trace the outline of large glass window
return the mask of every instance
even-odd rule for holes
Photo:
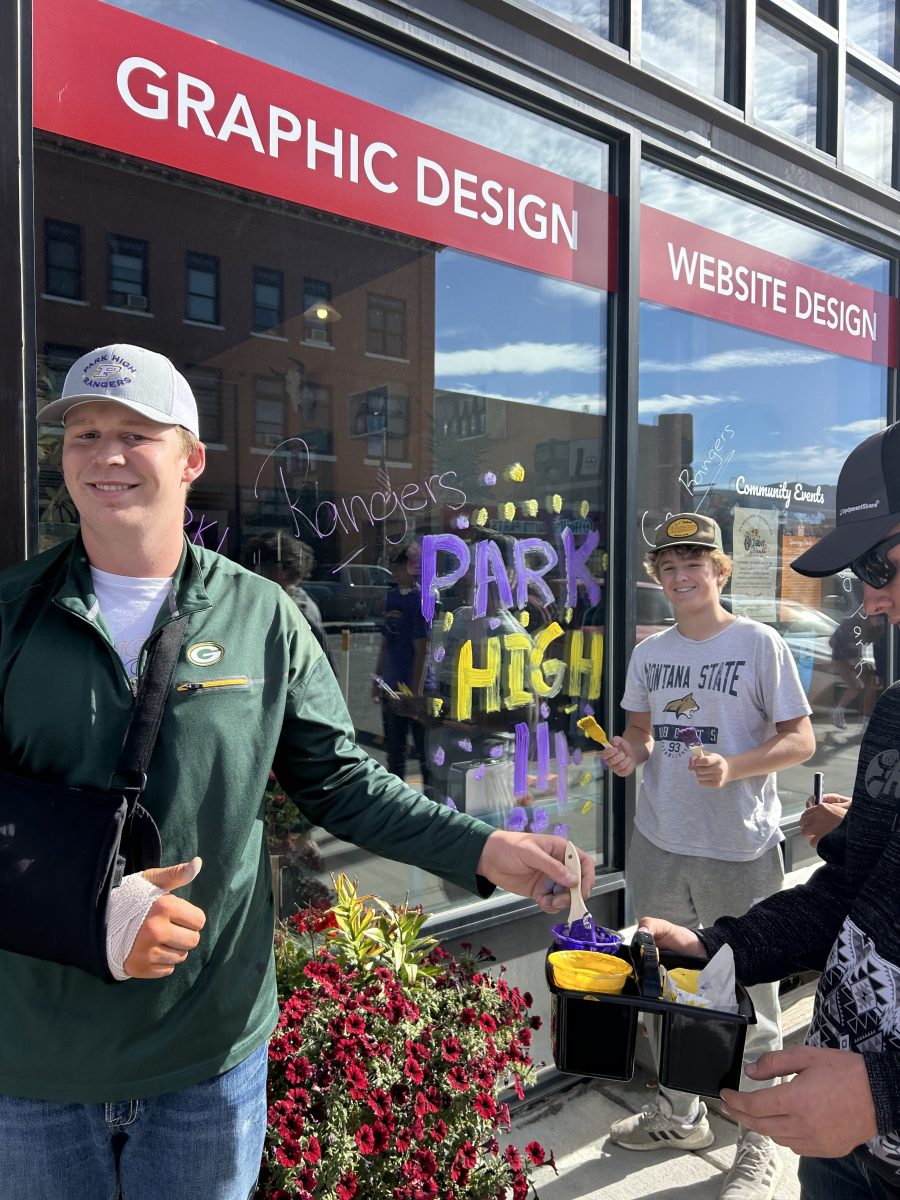
[[[898,63],[897,48],[897,6],[894,0],[847,0],[847,40],[893,66]]]
[[[730,0],[642,0],[641,56],[644,63],[677,77],[698,91],[721,99],[725,99],[727,26],[730,15]]]
[[[896,135],[896,100],[884,92],[870,86],[859,77],[847,71],[844,134],[844,164],[887,185],[893,182],[893,164]]]
[[[39,133],[34,157],[39,221],[49,198],[85,230],[85,247],[103,246],[101,231],[126,204],[157,263],[180,264],[199,246],[218,263],[218,321],[184,321],[181,272],[159,274],[173,301],[156,304],[151,343],[188,373],[201,406],[201,436],[210,444],[206,469],[191,491],[188,536],[240,561],[251,539],[270,530],[304,544],[305,577],[299,586],[319,609],[359,742],[439,805],[453,804],[499,827],[564,830],[611,870],[614,821],[596,745],[583,738],[575,722],[587,711],[603,712],[606,562],[606,293],[549,272],[454,248],[446,242],[255,192],[144,161],[139,172],[85,144],[76,159],[66,143]],[[128,7],[190,33],[364,99],[467,142],[459,152],[492,151],[555,175],[586,202],[609,187],[606,145],[275,5],[246,0],[187,6],[168,0],[134,0]],[[475,902],[426,873],[366,855],[316,830],[317,855],[303,863],[286,848],[282,898],[287,908],[306,899],[311,872],[321,885],[343,868],[360,878],[363,890],[420,903],[432,912]],[[141,341],[131,313],[39,302],[40,345]],[[405,643],[391,642],[394,678],[380,656],[394,633],[394,588],[436,604],[424,617],[425,675],[403,679]],[[49,447],[41,479],[47,481],[44,541],[73,530],[74,520],[49,493],[59,489],[58,458]],[[375,673],[397,694],[401,681],[414,693],[408,706],[384,692],[373,702]],[[42,364],[48,398],[58,386],[58,373]],[[391,715],[412,714],[401,739]],[[402,549],[410,571],[401,577],[393,560]],[[535,222],[525,242],[539,246],[542,230]],[[591,252],[605,257],[609,239],[601,238]],[[435,154],[426,136],[420,153]]]
[[[536,0],[541,7],[606,40],[616,40],[616,16],[620,0]]]
[[[828,789],[851,795],[860,739],[876,688],[886,682],[884,623],[863,621],[861,587],[849,571],[824,579],[805,579],[790,570],[790,562],[834,525],[836,477],[850,449],[886,423],[887,367],[666,305],[643,301],[640,321],[639,450],[641,469],[637,484],[642,549],[652,544],[653,531],[671,513],[690,510],[714,516],[721,525],[726,551],[734,557],[734,573],[724,595],[734,610],[767,623],[785,636],[812,708],[817,742],[815,769],[825,772]],[[647,162],[642,167],[642,203],[691,223],[695,246],[704,246],[704,230],[730,236],[730,266],[742,261],[738,242],[746,244],[743,263],[753,262],[752,247],[828,273],[837,292],[843,279],[879,292],[889,291],[889,265],[884,259]],[[779,793],[787,814],[799,814],[810,791],[811,767],[807,764],[779,772]],[[800,316],[813,316],[813,283],[775,309],[786,318]],[[706,240],[713,279],[725,253]],[[729,293],[726,271],[719,295]],[[850,679],[864,681],[858,691]]]
[[[819,84],[823,52],[793,37],[787,30],[759,17],[756,23],[756,36],[753,113],[756,121],[811,145],[817,145]]]

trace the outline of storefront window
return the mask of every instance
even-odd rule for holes
[[[756,23],[756,39],[754,85],[754,117],[758,122],[811,145],[816,145],[819,77],[821,68],[821,52],[792,36],[781,27],[759,18]]]
[[[847,0],[847,40],[893,66],[897,63],[897,34],[896,5],[894,0]]]
[[[812,709],[817,746],[814,769],[825,771],[828,789],[851,795],[860,739],[876,690],[887,682],[883,623],[863,620],[861,587],[849,571],[821,580],[804,578],[790,571],[790,562],[834,525],[836,477],[850,449],[885,424],[890,346],[885,343],[895,313],[888,298],[889,266],[885,260],[646,162],[642,169],[642,293],[663,296],[674,275],[693,278],[695,289],[671,293],[673,303],[645,301],[641,304],[638,497],[642,547],[651,545],[654,531],[670,512],[697,511],[716,517],[735,568],[724,603],[779,630],[793,652]],[[787,815],[799,813],[811,788],[810,763],[779,773],[779,790]]]
[[[590,224],[608,210],[606,146],[273,5],[231,0],[221,4],[140,3],[128,7],[172,27],[158,36],[180,39],[182,70],[192,81],[169,93],[204,150],[208,136],[195,104],[235,142],[214,187],[156,149],[163,165],[38,131],[35,164],[38,221],[64,222],[82,231],[84,305],[38,302],[40,401],[57,395],[66,366],[85,348],[118,341],[151,344],[187,373],[198,398],[208,469],[191,491],[185,522],[190,539],[255,567],[252,546],[269,533],[300,550],[302,602],[317,609],[360,742],[438,804],[452,804],[500,827],[565,831],[609,868],[606,783],[596,752],[575,723],[603,705],[607,523],[604,509],[608,226]],[[202,107],[208,96],[197,81],[223,44],[262,60],[245,66],[247,96],[273,63],[358,99],[345,139],[326,142],[324,120],[303,134],[335,179],[370,187],[372,208],[346,212],[259,191],[258,177],[297,148],[287,100],[280,106],[257,150],[247,109]],[[410,897],[433,913],[472,900],[423,872],[376,859],[313,830],[317,879],[346,869],[385,899]],[[76,522],[60,479],[58,441],[47,435],[41,448],[41,546],[73,533]],[[428,234],[403,226],[392,168],[415,147]],[[153,68],[133,67],[129,109],[155,130],[164,118]],[[117,236],[108,267],[119,303],[109,311],[103,261],[104,235],[126,210],[129,241]],[[286,906],[302,901],[310,872],[292,859],[283,896]],[[477,253],[443,235],[451,205],[460,225],[483,239]],[[234,182],[238,148],[249,152],[253,181]],[[385,626],[395,640],[407,636],[392,666],[382,656]],[[465,152],[465,170],[443,171],[441,150]],[[154,308],[134,312],[127,298],[147,295],[152,278]],[[420,619],[407,625],[396,617],[412,594]],[[421,648],[425,650],[423,677],[402,674]],[[487,239],[499,228],[503,244],[495,257]]]
[[[846,79],[845,121],[844,126],[844,164],[887,185],[891,184],[893,177],[893,152],[895,139],[896,99],[870,86],[848,71]]]
[[[539,6],[608,41],[614,36],[611,30],[611,7],[615,6],[617,0],[538,0]]]
[[[729,0],[643,0],[642,10],[641,55],[644,63],[677,77],[699,92],[723,99],[725,94],[726,23],[729,17]]]

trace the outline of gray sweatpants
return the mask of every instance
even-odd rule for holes
[[[783,863],[779,847],[774,847],[758,859],[745,863],[670,853],[657,847],[634,829],[627,863],[626,878],[637,918],[654,915],[693,928],[711,925],[720,915],[741,916],[758,900],[782,890],[784,879]],[[756,1012],[757,1024],[748,1026],[744,1058],[745,1063],[756,1060],[763,1052],[782,1049],[781,1020],[777,983],[753,985],[748,990]],[[677,1116],[691,1117],[697,1112],[697,1096],[661,1088]],[[756,1082],[742,1075],[741,1090],[753,1090],[774,1085],[778,1080]]]

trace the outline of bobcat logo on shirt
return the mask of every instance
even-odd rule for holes
[[[684,696],[669,702],[665,707],[663,711],[673,713],[677,718],[682,716],[689,717],[699,711],[700,707],[690,691]]]

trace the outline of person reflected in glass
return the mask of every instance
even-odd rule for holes
[[[267,530],[249,539],[243,547],[242,559],[245,566],[259,574],[279,584],[297,606],[306,619],[314,636],[321,646],[332,669],[336,671],[336,666],[328,641],[319,607],[302,586],[302,581],[308,577],[314,562],[313,552],[305,542],[283,530]]]
[[[417,577],[420,559],[416,547],[409,545],[395,551],[387,562],[394,582],[386,597],[381,634],[381,645],[372,683],[372,699],[381,705],[388,770],[401,779],[406,779],[408,741],[411,737],[420,766],[423,790],[431,783],[422,721],[428,650],[428,626],[422,614],[420,589]]]

